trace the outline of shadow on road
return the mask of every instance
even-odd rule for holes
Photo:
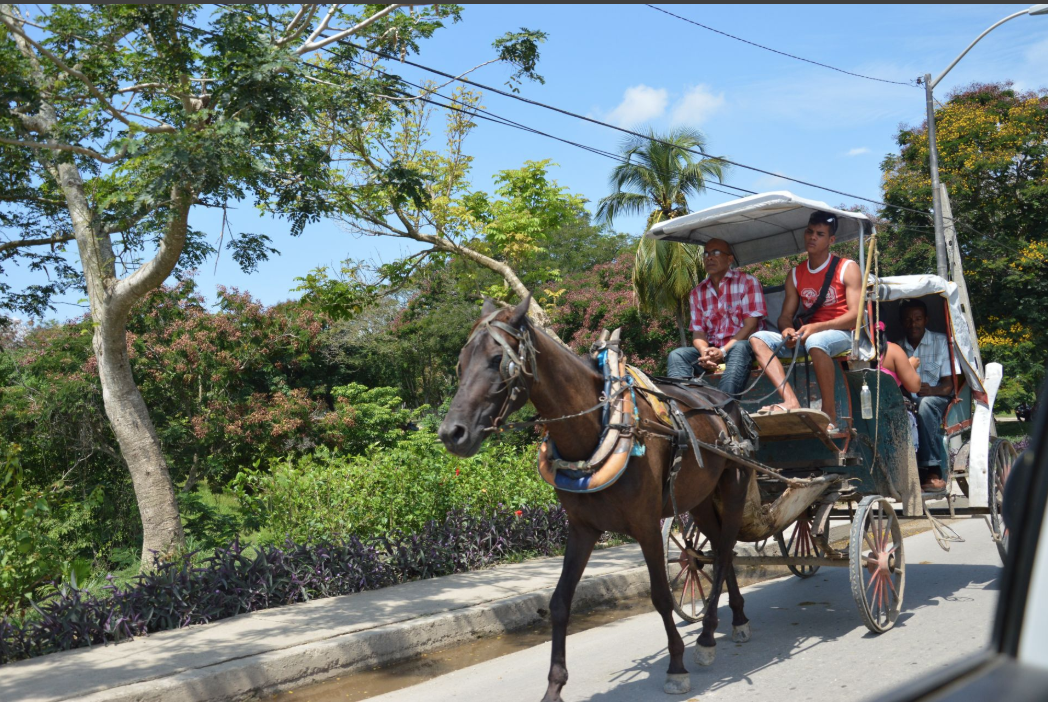
[[[723,597],[717,643],[718,658],[711,667],[701,667],[692,660],[692,649],[702,623],[681,628],[688,648],[684,663],[691,674],[692,698],[714,692],[731,685],[753,685],[753,676],[794,659],[806,658],[810,663],[828,671],[840,662],[840,643],[844,637],[879,640],[892,637],[904,637],[906,628],[920,627],[927,618],[921,613],[951,604],[972,601],[972,591],[997,591],[1001,568],[988,565],[926,564],[910,566],[904,597],[904,610],[893,629],[879,636],[866,630],[852,598],[845,569],[823,570],[808,580],[793,578],[769,582],[753,588],[746,594],[746,612],[751,621],[753,640],[746,644],[735,644],[730,640],[731,614]],[[666,698],[660,687],[669,661],[664,648],[657,654],[639,658],[612,678],[616,688],[591,696],[593,702],[623,702],[630,700]],[[944,640],[939,645],[948,655],[951,641]],[[848,694],[866,696],[860,691],[853,689]],[[895,682],[902,683],[906,677],[897,677]],[[785,688],[781,691],[787,695],[792,688]]]

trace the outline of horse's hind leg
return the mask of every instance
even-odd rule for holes
[[[738,582],[736,569],[733,564],[727,574],[727,584],[729,604],[733,614],[732,627],[732,640],[737,643],[744,643],[750,640],[751,636],[749,621],[744,612],[744,600]]]
[[[552,624],[552,646],[551,665],[548,677],[548,688],[541,702],[558,702],[562,699],[560,693],[568,678],[566,663],[566,635],[571,605],[575,590],[594,547],[601,534],[594,528],[569,523],[569,528],[565,554],[561,575],[550,602],[550,608]]]
[[[641,547],[649,573],[651,589],[651,599],[657,611],[662,617],[666,631],[670,656],[670,662],[663,690],[669,694],[682,694],[690,691],[690,679],[683,663],[683,658],[686,647],[673,619],[673,609],[672,596],[669,586],[665,553],[658,522],[654,522],[651,528],[634,535]]]
[[[748,475],[730,464],[723,472],[717,487],[722,506],[719,528],[709,530],[715,557],[710,598],[703,621],[702,631],[696,643],[695,658],[700,665],[711,665],[715,657],[715,633],[719,622],[717,612],[721,592],[725,579],[734,579],[733,551],[741,525]],[[696,510],[700,525],[710,520],[713,505],[708,501]],[[733,609],[733,623],[746,619],[741,610],[741,594],[738,594],[739,610]],[[729,584],[729,603],[732,597],[731,588]],[[715,513],[712,520],[717,522]]]

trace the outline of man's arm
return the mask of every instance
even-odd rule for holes
[[[721,348],[722,354],[727,354],[730,349],[738,342],[745,342],[756,331],[761,317],[747,317],[744,321],[742,326],[738,332]]]
[[[847,313],[831,320],[804,325],[802,337],[806,338],[814,333],[827,330],[853,330],[859,314],[859,310],[861,294],[861,275],[856,264],[847,266],[843,274],[847,307]]]
[[[936,385],[931,385],[927,383],[922,383],[921,390],[916,393],[920,396],[948,396],[952,395],[954,390],[953,383],[953,374],[955,371],[959,373],[959,366],[956,368],[951,368],[948,362],[941,370],[942,375]],[[942,346],[937,352],[944,357],[949,358],[949,351],[948,342],[945,335],[935,337],[937,346]]]
[[[780,316],[777,321],[777,325],[781,333],[786,337],[786,331],[793,329],[793,318],[797,311],[799,304],[799,296],[793,281],[793,270],[786,277],[785,296]]]

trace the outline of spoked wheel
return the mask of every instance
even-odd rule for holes
[[[893,626],[901,610],[905,580],[904,545],[899,521],[893,508],[886,498],[874,495],[865,497],[858,506],[851,529],[849,549],[849,568],[852,594],[865,624],[873,633],[883,633]]]
[[[996,437],[991,439],[988,456],[988,498],[991,526],[1000,557],[1004,561],[1007,553],[1008,535],[1002,516],[1004,486],[1012,466],[1017,456],[1017,452],[1010,441]]]
[[[809,507],[797,520],[794,525],[781,532],[776,533],[775,537],[783,556],[800,557],[822,557],[822,549],[815,540],[812,531],[814,515],[814,510]],[[821,567],[817,565],[788,565],[789,570],[798,577],[803,578],[812,577]],[[789,539],[784,538],[787,532],[791,533]]]
[[[685,620],[692,623],[701,621],[705,613],[712,584],[712,565],[697,562],[696,556],[711,555],[708,537],[701,533],[690,514],[686,513],[667,521],[664,526],[665,547],[669,583],[675,612]]]

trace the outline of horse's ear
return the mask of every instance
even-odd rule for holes
[[[514,310],[509,323],[513,326],[519,326],[524,320],[530,307],[531,298],[532,298],[530,291],[525,298]]]
[[[489,297],[485,296],[484,301],[481,312],[481,317],[486,317],[494,313],[498,310],[498,307],[494,301]]]

